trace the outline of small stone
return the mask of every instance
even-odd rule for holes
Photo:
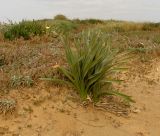
[[[141,110],[137,108],[138,109],[133,109],[132,112],[135,113],[140,113],[141,111]]]

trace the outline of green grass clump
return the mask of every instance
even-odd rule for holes
[[[45,25],[41,25],[43,24],[36,22],[38,21],[23,21],[17,24],[11,24],[10,28],[9,25],[4,33],[4,38],[7,39],[12,40],[17,39],[22,37],[26,40],[30,39],[32,35],[33,36],[39,35],[39,36],[44,34],[46,30],[44,26]]]
[[[43,78],[43,80],[49,80],[59,82],[66,83],[74,87],[78,92],[80,96],[83,101],[88,100],[86,99],[91,98],[92,101],[97,102],[102,97],[100,96],[109,95],[116,95],[120,96],[124,98],[128,101],[132,101],[131,97],[121,93],[120,92],[113,89],[113,82],[117,82],[121,81],[113,78],[113,77],[116,72],[123,69],[121,66],[126,58],[121,54],[122,55],[117,55],[116,51],[113,51],[110,47],[108,43],[107,36],[103,33],[99,31],[91,31],[87,32],[82,32],[79,37],[75,39],[73,43],[72,42],[73,46],[71,49],[71,43],[69,39],[65,37],[64,44],[66,57],[68,65],[67,67],[59,67],[59,70],[65,75],[66,79],[66,80]]]
[[[11,87],[15,87],[24,86],[22,87],[26,86],[31,87],[33,85],[33,81],[31,77],[27,76],[25,76],[19,75],[21,76],[17,75],[14,75],[11,79],[11,84],[10,82],[11,86]]]
[[[71,32],[76,29],[77,29],[77,24],[73,23],[72,21],[64,20],[55,20],[53,25],[53,29],[58,33],[61,34],[65,34]]]

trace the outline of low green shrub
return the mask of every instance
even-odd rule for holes
[[[77,29],[78,25],[77,27],[77,24],[72,22],[73,21],[61,20],[55,20],[54,22],[53,29],[58,33],[60,33],[65,34],[74,30]]]
[[[22,37],[26,40],[30,39],[32,37],[30,36],[42,35],[44,34],[46,30],[45,29],[44,25],[41,24],[41,23],[34,21],[23,21],[17,24],[11,24],[11,25],[7,27],[6,31],[4,33],[4,38],[7,39],[12,40],[17,39]]]
[[[86,19],[84,20],[79,20],[79,23],[86,24],[101,24],[105,22],[103,20],[95,19]],[[77,21],[78,23],[78,20],[74,20]]]
[[[147,31],[156,30],[160,30],[160,23],[144,23],[142,29],[142,30]]]
[[[59,14],[55,16],[54,19],[55,20],[68,20],[68,19],[65,15]]]
[[[49,80],[57,82],[65,83],[74,87],[78,92],[80,96],[83,101],[87,100],[89,98],[95,102],[98,102],[101,97],[105,95],[113,95],[120,96],[124,98],[128,101],[132,101],[131,97],[121,93],[113,88],[113,82],[120,82],[120,80],[114,79],[114,74],[119,71],[124,69],[124,68],[120,66],[122,65],[127,58],[126,59],[126,54],[117,54],[117,51],[113,51],[108,43],[107,36],[107,35],[99,31],[91,31],[87,32],[82,32],[79,37],[75,39],[74,42],[69,40],[68,38],[64,38],[64,45],[66,57],[68,65],[67,67],[60,67],[58,68],[62,74],[66,77],[66,80],[61,80],[54,78],[42,78],[42,80]],[[73,45],[72,49],[71,45]]]

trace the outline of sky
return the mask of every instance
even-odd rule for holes
[[[160,0],[0,0],[0,22],[6,22],[7,20],[18,21],[19,21],[23,19],[35,19],[52,18],[56,15],[59,14],[63,14],[67,16],[69,18],[77,18],[84,19],[88,18],[105,19],[111,19],[124,20],[140,22],[148,21],[151,22],[160,22]]]

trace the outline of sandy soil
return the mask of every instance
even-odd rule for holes
[[[17,100],[17,105],[16,112],[12,115],[0,115],[0,136],[67,136],[160,136],[160,59],[157,58],[148,63],[144,63],[136,62],[138,64],[132,63],[130,68],[128,72],[122,73],[120,74],[121,78],[125,80],[123,84],[116,86],[121,90],[130,95],[131,95],[136,102],[131,107],[132,111],[128,117],[117,116],[109,112],[96,109],[91,106],[83,107],[77,99],[78,99],[72,91],[71,89],[67,89],[63,87],[56,87],[48,88],[44,85],[39,85],[36,87],[30,89],[26,89],[12,90],[7,97]],[[2,98],[7,96],[1,96]]]

